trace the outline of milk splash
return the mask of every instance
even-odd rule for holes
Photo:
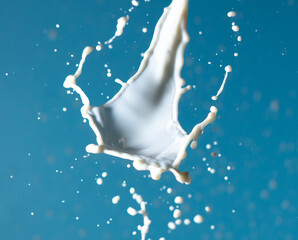
[[[171,171],[179,182],[189,184],[191,180],[188,172],[182,172],[178,170],[180,163],[186,156],[186,149],[191,142],[191,149],[197,148],[197,140],[203,132],[205,127],[216,119],[217,108],[212,106],[208,115],[205,120],[194,126],[193,130],[188,134],[183,130],[178,120],[178,106],[181,96],[192,88],[188,86],[184,87],[185,83],[180,74],[184,61],[184,49],[189,40],[186,28],[188,5],[188,0],[173,0],[170,6],[165,9],[155,28],[154,35],[148,50],[144,53],[144,57],[136,74],[125,83],[118,79],[115,81],[122,85],[120,91],[108,102],[100,106],[91,106],[88,98],[76,82],[81,73],[87,55],[93,51],[94,47],[85,47],[79,66],[75,74],[67,77],[64,83],[64,88],[71,88],[79,94],[83,103],[81,110],[82,116],[87,119],[96,136],[97,144],[91,144],[86,147],[86,151],[90,153],[104,153],[133,161],[133,166],[138,170],[149,170],[152,178],[156,180],[160,179],[162,172]],[[118,22],[123,30],[124,25]],[[107,42],[113,41],[114,37]]]

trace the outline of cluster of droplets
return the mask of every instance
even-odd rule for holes
[[[102,176],[100,178],[98,174],[96,176],[96,182],[98,185],[102,185],[103,183],[103,179],[107,177],[108,174],[106,173],[108,172],[104,172],[100,175]]]
[[[176,196],[173,200],[173,204],[169,206],[169,210],[172,212],[173,220],[169,221],[167,225],[168,225],[168,232],[170,233],[174,231],[177,227],[182,225],[187,226],[191,224],[192,222],[196,224],[201,224],[204,222],[205,218],[203,213],[199,214],[195,214],[192,218],[182,218],[184,212],[180,209],[183,205],[185,200],[182,196]],[[209,214],[212,210],[210,206],[204,206],[205,214]],[[172,194],[173,192],[172,188],[168,188],[167,191],[168,194]],[[211,230],[215,229],[215,225],[210,225]],[[192,194],[188,194],[188,198],[192,198]],[[164,238],[159,238],[162,239],[166,239]]]
[[[210,157],[203,157],[202,160],[204,163],[207,169],[207,171],[211,173],[211,174],[215,174],[216,173],[216,169],[212,167],[211,166],[208,160],[211,156],[211,159],[215,159],[215,160],[222,157],[222,154],[217,152],[218,151],[214,150],[214,147],[218,146],[218,142],[216,141],[214,141],[213,144],[208,143],[205,147],[207,151],[210,151]],[[227,181],[229,180],[228,173],[229,172],[233,169],[232,168],[229,164],[226,164],[225,168],[227,172],[224,177],[223,177],[225,181]],[[229,181],[228,183],[230,183]]]
[[[240,28],[239,27],[235,22],[236,21],[232,21],[231,25],[232,23],[232,26],[231,27],[233,31],[234,31],[236,35],[237,43],[234,44],[235,48],[236,47],[238,42],[239,44],[242,40],[242,36],[239,33]],[[227,13],[227,16],[230,18],[234,18],[238,15],[237,14],[235,11],[231,11]],[[234,55],[236,57],[238,57],[239,53],[238,55],[238,52],[235,52]]]
[[[140,195],[136,193],[134,188],[130,188],[130,194],[131,194],[133,199],[140,205],[140,210],[137,211],[137,210],[131,207],[130,206],[127,210],[127,213],[132,216],[134,216],[138,214],[142,215],[144,220],[144,224],[143,226],[139,225],[137,229],[141,232],[142,240],[145,240],[146,236],[147,232],[148,233],[151,222],[151,221],[148,216],[148,214],[146,210],[146,206],[147,202],[143,201],[143,197]],[[133,235],[137,234],[135,233],[137,232],[133,232]]]

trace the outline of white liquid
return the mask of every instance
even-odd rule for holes
[[[204,218],[200,215],[199,214],[195,216],[193,220],[195,223],[199,224],[203,222],[204,220]]]
[[[167,191],[168,194],[171,194],[172,192],[172,188],[168,188]]]
[[[98,185],[102,185],[103,181],[101,178],[98,178],[97,181],[96,181]]]
[[[135,0],[132,0],[132,5],[134,6],[138,6],[139,4],[139,2]]]
[[[138,211],[131,207],[130,206],[127,210],[128,214],[132,216],[135,216],[138,212]]]
[[[176,226],[174,222],[169,222],[168,224],[168,228],[172,230],[175,230],[176,228]]]
[[[207,212],[211,212],[211,207],[207,206],[205,208],[206,213]]]
[[[212,100],[217,100],[219,95],[221,94],[224,88],[226,82],[227,76],[228,78],[228,73],[231,72],[232,72],[232,67],[229,65],[225,67],[225,76],[220,88],[217,93],[215,97],[214,95],[212,98]]]
[[[127,15],[128,16],[124,16],[118,19],[117,22],[116,31],[113,37],[107,41],[106,40],[105,44],[109,44],[112,43],[115,38],[122,35],[124,27],[125,27],[128,20],[129,20],[129,16]]]
[[[175,222],[176,226],[181,225],[182,221],[181,219],[176,219]]]
[[[239,30],[239,26],[235,25],[234,26],[233,24],[232,29],[234,32],[238,32]]]
[[[173,217],[175,218],[179,218],[180,217],[182,213],[180,209],[175,209],[173,213]]]
[[[184,225],[190,225],[191,222],[190,219],[184,219]]]
[[[116,196],[112,198],[112,202],[113,204],[117,204],[120,200],[120,196],[116,195],[118,196]]]
[[[85,48],[76,73],[67,77],[64,83],[64,87],[71,88],[79,94],[83,103],[81,110],[82,116],[87,119],[96,136],[97,144],[91,144],[86,147],[88,153],[103,153],[127,159],[133,160],[133,166],[138,170],[149,170],[152,178],[156,180],[160,179],[162,172],[171,171],[179,182],[190,184],[189,172],[178,171],[179,164],[186,156],[186,147],[191,143],[191,148],[196,148],[198,139],[206,126],[216,119],[217,107],[212,106],[208,115],[204,121],[196,125],[189,134],[184,131],[178,120],[178,104],[181,96],[192,88],[189,86],[183,87],[185,83],[180,74],[184,61],[184,50],[189,39],[186,29],[188,6],[188,0],[173,0],[170,6],[165,9],[155,28],[153,39],[148,50],[144,53],[144,57],[136,74],[125,83],[118,79],[117,82],[122,86],[120,90],[110,101],[99,107],[92,107],[87,96],[75,82],[80,75],[87,55],[91,53],[94,48],[90,47]],[[107,42],[112,41],[115,36],[121,35],[128,18],[118,19],[117,30],[114,37]]]
[[[134,188],[132,192],[131,190],[133,189],[130,189],[131,194],[133,194],[133,199],[135,199],[140,206],[142,208],[138,211],[131,207],[128,208],[127,211],[131,216],[135,216],[135,215],[139,214],[143,216],[144,224],[143,226],[140,226],[139,230],[140,230],[142,238],[140,239],[145,240],[146,236],[147,232],[148,233],[151,222],[151,221],[148,216],[148,214],[146,210],[146,202],[144,202],[142,196],[135,193],[134,192]]]
[[[183,197],[179,196],[177,196],[174,201],[176,204],[183,204],[184,202],[184,201]]]
[[[227,16],[230,17],[235,17],[237,13],[235,11],[231,11],[227,13]]]

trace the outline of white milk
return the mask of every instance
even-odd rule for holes
[[[133,161],[133,166],[138,170],[149,170],[152,178],[156,180],[160,179],[162,172],[171,171],[179,182],[189,184],[191,180],[188,172],[182,172],[178,170],[180,163],[186,156],[186,148],[191,142],[191,148],[196,148],[198,139],[206,126],[215,120],[217,111],[216,106],[211,106],[210,111],[205,120],[194,126],[193,130],[188,134],[183,130],[178,120],[178,106],[181,96],[192,88],[188,86],[184,87],[185,83],[180,74],[184,61],[184,49],[189,40],[186,28],[188,5],[188,0],[173,0],[170,6],[165,9],[155,28],[154,35],[148,50],[144,53],[144,57],[136,74],[125,83],[118,79],[115,81],[121,85],[120,91],[110,100],[102,106],[91,106],[88,98],[76,82],[81,73],[86,57],[95,49],[91,47],[85,47],[76,73],[67,77],[64,83],[64,87],[71,88],[79,94],[83,103],[81,110],[82,116],[87,119],[96,136],[97,144],[91,144],[86,147],[86,151],[90,153],[104,153]],[[128,18],[129,17],[118,19],[117,30],[114,37],[121,35]],[[226,69],[226,75],[223,83],[218,93],[213,99],[217,98],[223,88],[227,75],[231,70],[230,65]]]

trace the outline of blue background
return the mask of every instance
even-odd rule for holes
[[[224,92],[216,103],[220,116],[201,136],[198,149],[194,151],[188,150],[188,156],[180,168],[189,171],[193,182],[188,186],[177,183],[171,173],[165,173],[160,181],[152,181],[146,172],[139,172],[125,166],[132,162],[104,155],[86,155],[85,146],[96,141],[88,124],[83,123],[80,113],[81,101],[76,101],[77,94],[69,95],[62,86],[65,77],[75,71],[83,48],[87,45],[95,46],[98,41],[106,41],[114,34],[116,22],[131,6],[130,1],[87,0],[83,1],[72,0],[32,1],[11,0],[1,2],[0,17],[0,90],[1,108],[0,129],[1,134],[0,151],[0,240],[140,239],[140,234],[132,235],[138,224],[142,224],[142,216],[131,217],[125,210],[130,206],[139,208],[129,193],[129,187],[133,187],[148,202],[147,209],[152,222],[148,236],[152,239],[163,237],[167,239],[278,239],[293,240],[298,239],[297,205],[298,201],[298,170],[297,61],[297,26],[298,14],[295,0],[252,1],[220,0],[201,1],[189,0],[188,32],[191,38],[185,53],[185,65],[181,74],[188,84],[196,85],[196,89],[184,95],[180,103],[179,120],[187,132],[205,117],[212,102],[209,98],[216,93],[223,79],[224,71],[219,65],[232,65],[233,71],[229,77]],[[106,49],[89,55],[79,84],[90,97],[92,105],[102,104],[119,90],[119,85],[113,82],[116,77],[124,81],[134,74],[141,60],[141,54],[149,46],[155,25],[163,10],[171,2],[154,0],[147,2],[140,0],[140,5],[134,9],[123,35],[114,41],[112,50]],[[177,226],[176,230],[169,233],[167,223],[174,220],[168,206],[174,205],[173,200],[177,194],[186,198],[182,207],[182,220],[201,213],[205,219],[204,223]],[[239,27],[243,40],[239,45],[231,26],[233,19]],[[108,174],[102,186],[96,185],[96,179],[105,170]],[[239,13],[235,19],[227,18],[226,13],[233,9]],[[112,78],[107,78],[104,64],[108,64],[112,71]],[[111,198],[119,194],[121,199],[118,205],[112,205]],[[216,170],[215,174],[208,173],[206,163]],[[167,194],[163,186],[174,188],[172,194]],[[220,153],[223,157],[211,157],[211,151]],[[211,206],[212,212],[208,213],[204,210],[206,205]],[[208,143],[212,144],[212,149],[205,149]],[[127,182],[126,189],[121,186],[123,181]],[[147,33],[142,32],[143,27],[149,28]],[[233,168],[229,171],[225,168],[229,165]],[[238,58],[232,55],[238,51]],[[225,181],[223,176],[228,176],[229,180]]]

